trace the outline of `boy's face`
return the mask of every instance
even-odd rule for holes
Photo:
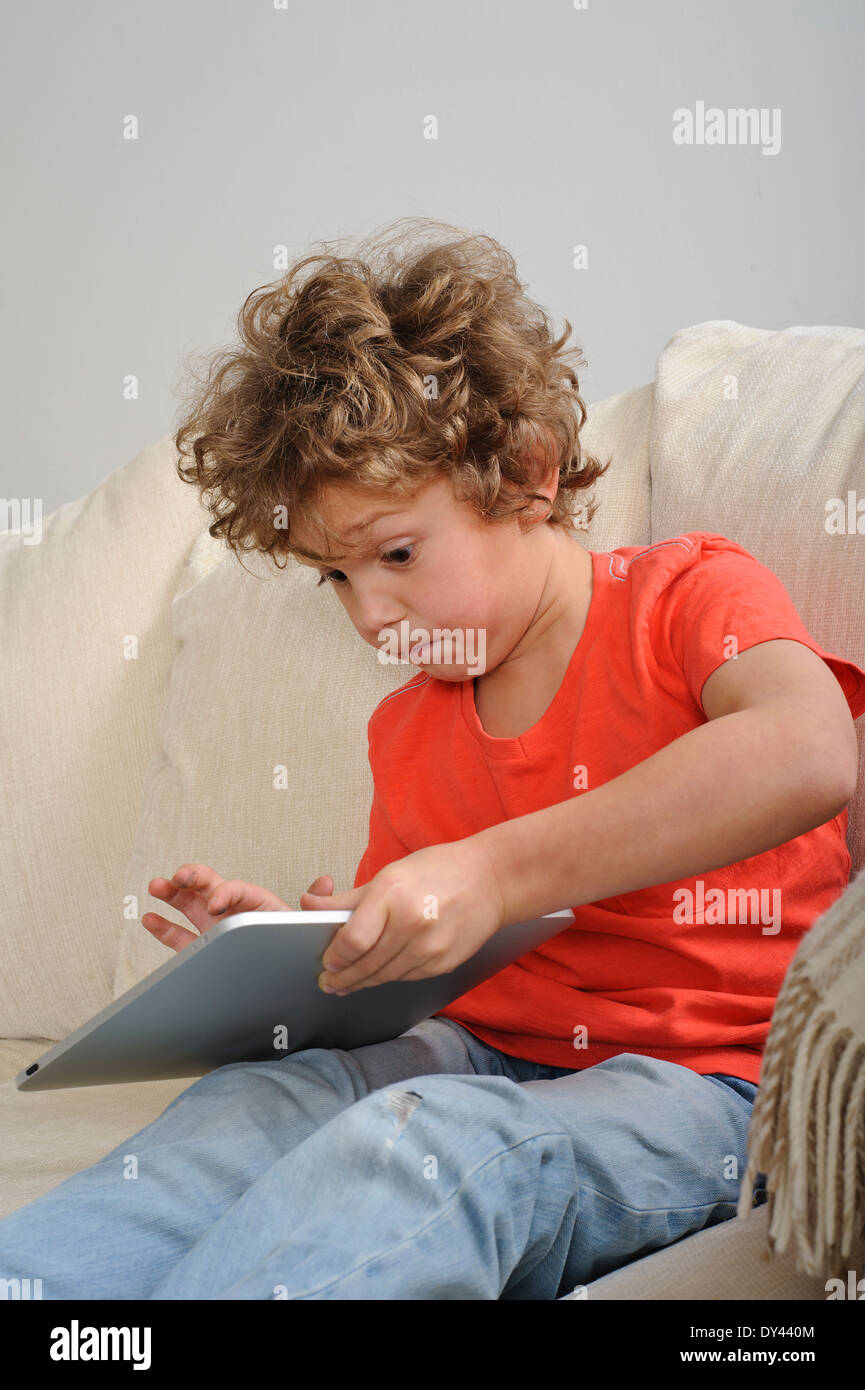
[[[400,641],[400,659],[443,680],[462,681],[492,669],[511,654],[533,622],[558,545],[568,537],[552,534],[560,530],[541,523],[522,529],[516,519],[491,524],[478,515],[470,503],[456,500],[447,476],[425,484],[409,496],[388,494],[348,485],[328,486],[319,507],[327,524],[349,545],[357,542],[350,529],[380,513],[367,532],[363,551],[349,557],[341,546],[328,565],[298,557],[302,563],[334,577],[329,579],[359,635],[379,650]],[[291,532],[297,546],[322,553],[320,536],[300,525]],[[435,628],[463,632],[463,640],[436,639]],[[418,652],[416,644],[426,638],[432,646]]]

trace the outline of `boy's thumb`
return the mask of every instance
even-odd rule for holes
[[[323,875],[318,877],[310,886],[307,892],[311,894],[328,896],[333,893],[334,883],[333,878],[328,875]]]
[[[364,891],[364,888],[355,888],[339,894],[315,894],[311,890],[301,896],[301,902],[308,901],[310,905],[310,910],[344,910],[353,911],[359,903]]]

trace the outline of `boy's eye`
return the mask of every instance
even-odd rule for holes
[[[415,547],[412,543],[385,553],[381,558],[392,561],[399,567],[405,567],[413,557],[409,552],[413,552]],[[317,586],[320,586],[329,580],[337,584],[341,584],[346,581],[346,576],[340,570],[332,570],[320,576]],[[409,558],[401,560],[394,557],[406,556]]]

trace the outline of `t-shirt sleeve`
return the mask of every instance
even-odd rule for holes
[[[381,794],[377,787],[374,792],[370,816],[368,845],[357,867],[353,887],[361,886],[367,883],[385,866],[406,856],[409,852],[396,835],[390,823]]]
[[[374,788],[369,820],[369,830],[367,847],[357,867],[353,888],[367,884],[384,866],[404,857],[410,852],[394,832],[387,808],[387,768],[391,761],[387,751],[387,724],[380,721],[379,712],[388,701],[384,700],[377,706],[368,722],[367,731],[368,757]]]
[[[854,720],[865,711],[865,671],[852,661],[824,650],[809,634],[785,586],[775,573],[733,542],[706,533],[699,542],[699,552],[688,567],[674,576],[660,597],[655,614],[655,631],[661,653],[666,645],[697,704],[702,709],[702,688],[709,676],[730,657],[760,643],[780,639],[797,640],[823,658],[841,686]]]

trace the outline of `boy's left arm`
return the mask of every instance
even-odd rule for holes
[[[834,818],[850,800],[857,782],[858,752],[854,723],[842,689],[823,659],[799,641],[776,639],[754,645],[717,668],[704,683],[700,700],[708,720],[619,776],[577,797],[489,828],[472,837],[490,858],[500,885],[506,922],[513,922],[708,872],[774,848]]]

